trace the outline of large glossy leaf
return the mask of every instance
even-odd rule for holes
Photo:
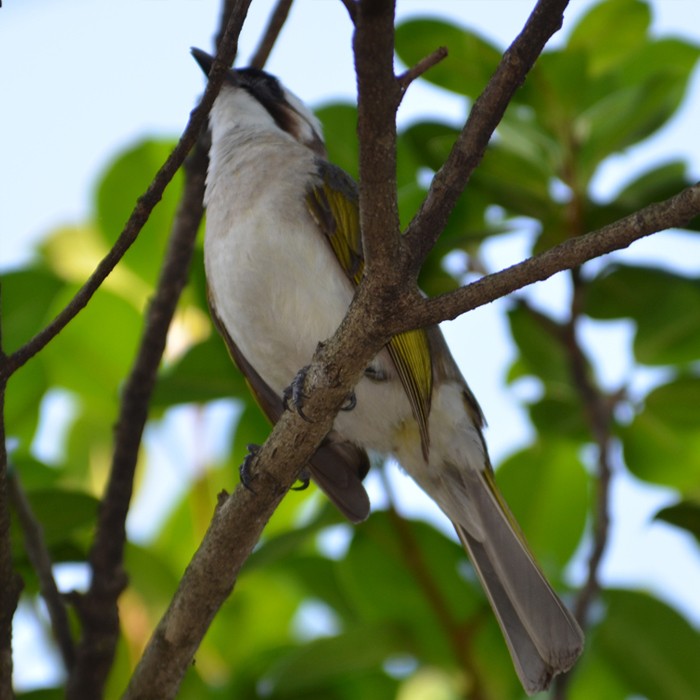
[[[605,592],[604,599],[608,612],[596,633],[597,655],[606,659],[610,667],[635,694],[650,698],[663,698],[667,700],[686,700],[697,697],[697,691],[700,686],[700,665],[696,662],[700,656],[700,634],[677,612],[652,596],[639,592],[617,590]]]
[[[686,277],[666,270],[649,267],[613,266],[589,283],[585,301],[585,312],[594,318],[604,319],[631,318],[637,323],[637,331],[634,342],[635,357],[642,363],[653,365],[673,364],[690,362],[700,358],[700,314],[696,313],[700,305],[700,280]]]
[[[651,22],[651,12],[648,4],[639,0],[617,0],[613,2],[601,2],[593,6],[584,17],[579,20],[572,31],[566,48],[577,50],[584,49],[589,56],[591,73],[597,75],[614,68],[647,40],[647,35]]]
[[[496,475],[497,481],[505,497],[522,528],[539,562],[553,577],[563,568],[575,551],[584,531],[589,500],[589,479],[579,457],[579,443],[566,441],[550,436],[547,440],[517,453],[505,461],[499,468]]]
[[[27,342],[51,320],[48,313],[54,298],[63,285],[63,281],[51,271],[42,267],[30,267],[3,274],[0,278],[1,294],[2,339],[4,351],[9,354],[18,349],[22,344]]]
[[[162,407],[182,403],[203,402],[221,398],[236,398],[242,396],[247,399],[248,392],[244,379],[233,363],[221,338],[216,334],[212,334],[208,339],[191,347],[176,364],[166,369],[159,377],[154,394],[153,406]]]
[[[700,377],[684,377],[660,386],[649,393],[645,400],[643,410],[637,414],[631,424],[620,429],[626,463],[629,469],[639,478],[656,483],[667,485],[692,493],[696,491],[700,472]]]
[[[689,501],[681,501],[671,506],[666,507],[662,509],[655,515],[655,519],[660,520],[685,530],[694,536],[700,545],[700,503],[696,501]]]
[[[101,179],[96,192],[96,219],[106,243],[110,247],[120,234],[138,199],[146,190],[154,176],[169,155],[174,145],[171,141],[147,139],[137,144],[125,152],[110,167]],[[135,272],[144,280],[151,284],[155,283],[182,188],[181,176],[178,174],[166,189],[161,200],[152,212],[135,243],[122,260],[122,264]]]
[[[397,624],[401,625],[406,635],[404,651],[414,650],[425,662],[441,664],[445,658],[452,658],[452,651],[438,612],[432,602],[438,596],[445,613],[455,620],[466,621],[487,604],[476,583],[472,587],[459,573],[459,568],[464,560],[464,555],[460,547],[427,525],[419,522],[399,519],[397,514],[378,512],[357,529],[348,553],[337,565],[340,579],[359,620]],[[381,571],[381,575],[370,574]]]
[[[408,66],[412,66],[442,45],[448,49],[448,57],[423,75],[429,81],[439,86],[474,99],[480,94],[498,65],[502,54],[496,47],[473,31],[461,28],[440,20],[430,19],[413,19],[399,25],[396,30],[396,50],[401,60]]]
[[[520,352],[519,356],[509,373],[509,381],[527,375],[533,375],[542,380],[549,391],[556,395],[570,396],[570,363],[563,345],[556,337],[561,331],[552,320],[533,313],[524,306],[518,306],[509,311],[508,316],[511,332]]]

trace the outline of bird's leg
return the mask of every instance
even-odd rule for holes
[[[306,397],[303,390],[306,377],[309,369],[309,364],[299,370],[289,387],[284,390],[282,398],[285,410],[295,410],[301,418],[308,422],[309,420],[303,411],[303,404]]]
[[[254,444],[248,444],[247,446],[248,452],[239,469],[240,480],[244,487],[253,493],[255,492],[251,485],[253,478],[251,471],[252,462],[253,460],[260,450],[260,445]]]

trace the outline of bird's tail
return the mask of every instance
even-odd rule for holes
[[[471,471],[463,477],[466,483],[470,505],[473,510],[469,519],[480,523],[479,533],[471,525],[454,522],[457,532],[480,578],[503,632],[517,672],[526,691],[530,694],[546,689],[554,675],[569,670],[582,651],[584,638],[580,627],[548,583],[535,561],[515,520],[497,489],[491,471]]]

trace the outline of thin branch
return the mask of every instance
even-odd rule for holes
[[[6,380],[0,379],[0,582],[0,652],[0,700],[14,700],[14,694],[12,684],[12,622],[23,585],[21,578],[13,569],[10,533],[10,521],[8,483],[8,468],[4,416],[4,402],[6,386]],[[0,361],[6,359],[0,343]]]
[[[204,127],[210,109],[222,83],[226,69],[232,63],[237,47],[237,38],[250,0],[239,0],[237,5],[238,11],[232,15],[225,35],[210,74],[204,94],[200,103],[192,112],[187,125],[178,143],[145,192],[138,200],[122,232],[111,249],[98,265],[93,273],[63,310],[43,329],[24,345],[0,363],[0,379],[6,379],[42,349],[83,309],[135,240],[156,205],[160,200],[165,189],[181,165]]]
[[[101,503],[96,533],[89,556],[92,572],[90,590],[83,596],[76,594],[72,598],[81,619],[83,632],[74,669],[69,678],[67,696],[71,698],[98,697],[112,664],[119,635],[119,620],[117,601],[127,582],[122,566],[126,533],[125,524],[133,489],[133,484],[140,445],[158,369],[165,346],[167,333],[183,288],[186,284],[196,236],[203,214],[203,197],[207,163],[206,150],[199,145],[185,163],[186,183],[155,294],[148,310],[144,331],[135,361],[122,393],[119,417],[115,432],[115,447],[107,487]]]
[[[13,660],[12,655],[12,622],[22,588],[24,583],[13,568],[10,532],[10,505],[8,481],[9,475],[6,442],[4,409],[7,378],[0,376],[0,583],[0,645],[0,700],[13,700],[14,696],[12,681]],[[0,367],[6,363],[7,357],[3,349],[1,316],[0,318]],[[2,307],[1,290],[0,285],[0,311]]]
[[[445,47],[440,47],[422,59],[414,66],[396,77],[403,95],[413,81],[420,77],[431,68],[446,58],[449,50]]]
[[[401,90],[393,72],[394,48],[394,0],[361,0],[357,8],[353,46],[358,87],[358,115],[360,222],[365,258],[366,274],[370,276],[375,266],[379,266],[388,283],[387,288],[400,284],[401,278],[397,259],[400,236],[396,181],[396,113],[401,97]]]
[[[346,9],[351,20],[354,25],[356,23],[357,11],[357,0],[340,0]]]
[[[573,282],[573,292],[571,308],[571,318],[564,328],[564,346],[568,353],[573,382],[582,400],[589,427],[598,451],[595,507],[593,514],[593,544],[588,563],[588,573],[586,581],[578,593],[574,608],[575,615],[583,629],[587,627],[591,606],[600,592],[599,570],[608,542],[610,519],[609,499],[612,474],[611,463],[612,426],[614,403],[596,387],[590,375],[589,364],[576,334],[582,310],[583,283],[577,267],[571,271]],[[556,678],[552,694],[554,700],[565,700],[574,669]]]
[[[420,209],[409,226],[403,240],[411,275],[415,279],[425,258],[446,225],[449,216],[470,177],[482,158],[492,133],[500,122],[512,97],[541,53],[546,43],[561,26],[568,0],[539,0],[522,31],[505,53],[495,73],[473,106],[466,123],[446,161],[434,177],[429,191]]]
[[[258,47],[250,61],[249,65],[258,69],[262,69],[266,63],[277,39],[286,20],[292,4],[293,0],[279,0],[271,16],[262,39]]]
[[[17,515],[17,519],[23,532],[26,553],[39,581],[40,592],[47,606],[53,634],[61,654],[66,671],[71,671],[75,658],[75,647],[71,632],[65,603],[57,587],[52,568],[52,561],[45,542],[42,526],[36,517],[21,485],[16,471],[11,471],[8,476],[9,497]]]
[[[422,590],[424,598],[433,611],[451,646],[457,663],[470,675],[470,700],[483,700],[484,696],[479,670],[474,663],[471,646],[471,636],[475,630],[475,625],[459,624],[453,617],[448,601],[442,593],[433,573],[422,555],[421,547],[415,537],[410,524],[397,512],[393,492],[386,471],[386,464],[380,470],[380,475],[389,505],[387,513],[391,525],[397,537],[406,568],[412,575],[413,579]]]
[[[148,311],[144,332],[134,364],[123,391],[119,418],[115,434],[115,448],[107,488],[101,504],[96,534],[89,557],[92,573],[90,589],[85,595],[76,595],[72,598],[82,622],[82,638],[77,650],[76,663],[68,679],[67,698],[100,697],[113,660],[119,635],[118,597],[126,585],[126,575],[122,567],[126,535],[125,524],[133,489],[133,484],[139,449],[158,369],[165,346],[167,334],[179,297],[186,283],[197,231],[203,215],[203,194],[208,160],[205,147],[201,143],[185,164],[186,183],[155,294]],[[207,90],[180,142],[182,143],[197,113],[202,114],[201,129],[214,93],[209,91],[218,71],[220,84],[226,66],[232,63],[241,26],[247,10],[247,2],[241,2],[231,8],[226,30],[219,49],[218,64],[212,69]]]
[[[430,299],[422,299],[416,296],[407,296],[400,308],[401,313],[397,313],[389,320],[392,334],[412,328],[428,326],[460,315],[538,281],[542,281],[559,272],[577,267],[590,260],[627,247],[636,240],[668,228],[683,228],[700,214],[700,182],[661,202],[652,204],[630,215],[588,234],[568,240],[553,248],[452,292]]]

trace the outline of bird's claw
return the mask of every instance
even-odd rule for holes
[[[340,408],[340,410],[345,412],[354,410],[357,404],[357,399],[354,391],[347,396],[345,401]]]
[[[306,470],[303,470],[298,477],[298,481],[300,482],[298,486],[292,486],[290,490],[298,491],[302,491],[307,489],[310,483],[310,478]]]
[[[304,393],[304,384],[309,368],[308,364],[300,370],[294,378],[290,386],[285,389],[283,393],[283,403],[285,410],[294,410],[304,420],[308,422],[310,419],[303,413],[303,406],[306,396]]]
[[[255,492],[251,485],[253,478],[251,471],[252,461],[257,455],[260,449],[260,445],[254,444],[248,444],[247,446],[248,452],[239,469],[240,480],[243,486],[248,490],[253,493]]]

